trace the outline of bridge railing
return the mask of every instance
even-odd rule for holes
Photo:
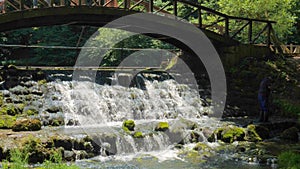
[[[241,42],[246,39],[245,43],[253,44],[260,43],[264,43],[268,46],[272,45],[271,33],[275,34],[271,25],[277,22],[265,20],[231,16],[219,12],[209,8],[205,7],[198,3],[192,2],[188,0],[167,0],[158,4],[157,0],[5,0],[4,7],[4,12],[9,12],[19,10],[24,10],[34,8],[41,8],[63,6],[75,6],[108,7],[122,8],[126,10],[133,10],[143,12],[148,12],[158,14],[170,14],[186,20],[198,26],[199,28],[212,31],[228,38],[237,40]]]

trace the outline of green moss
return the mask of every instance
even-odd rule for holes
[[[14,116],[4,115],[0,115],[0,128],[3,129],[8,129],[12,128],[15,123],[16,119],[16,117]]]
[[[228,126],[220,128],[219,128],[214,131],[213,133],[208,139],[209,142],[214,142],[218,140],[222,140],[224,142],[228,143],[232,143],[234,141],[243,141],[245,136],[245,132],[243,128],[240,128],[235,126],[231,126],[227,127]]]
[[[237,127],[232,127],[228,129],[223,131],[222,133],[222,137],[221,140],[227,143],[232,143],[234,141],[243,141],[245,136],[245,134],[244,129]]]
[[[142,132],[138,131],[139,132],[135,132],[133,135],[134,138],[143,138],[144,136]]]
[[[280,154],[278,158],[279,160],[279,166],[280,168],[291,169],[300,169],[300,155],[299,153],[295,153],[290,151],[286,152],[284,152]]]
[[[210,150],[210,149],[205,143],[199,142],[198,142],[194,148],[193,149],[193,150],[198,151]]]
[[[135,123],[133,120],[126,120],[123,122],[122,129],[126,132],[134,131]]]
[[[246,139],[248,141],[256,142],[258,141],[262,141],[262,139],[258,133],[257,132],[257,127],[254,125],[249,125],[247,126]]]
[[[36,119],[24,119],[16,121],[14,125],[12,126],[12,130],[15,131],[36,131],[41,129],[41,124],[40,120]]]
[[[3,107],[1,107],[0,111],[0,115],[3,114],[1,115],[5,114],[14,116],[14,115],[18,114],[18,111],[15,105],[13,104],[8,104],[4,105]]]
[[[169,129],[169,125],[168,122],[159,122],[156,127],[155,130],[156,131],[165,131]]]
[[[25,114],[29,116],[38,114],[38,111],[35,109],[27,109],[27,110],[23,112]]]
[[[39,80],[38,83],[38,85],[43,85],[47,83],[47,82],[44,78],[43,80]]]

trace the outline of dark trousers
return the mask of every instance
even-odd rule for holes
[[[268,107],[268,97],[265,96],[267,95],[260,93],[258,95],[258,99],[261,110],[260,114],[259,121],[265,122],[268,121],[269,112]]]

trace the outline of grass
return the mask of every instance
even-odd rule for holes
[[[286,151],[288,152],[284,152],[280,154],[278,158],[279,160],[279,167],[282,169],[300,169],[300,154],[298,153],[297,153],[290,151]]]
[[[13,149],[10,153],[10,158],[11,162],[9,162],[6,160],[2,162],[2,168],[5,169],[25,169],[29,168],[28,160],[29,156],[27,152],[23,152],[18,149]],[[50,160],[46,160],[38,167],[35,169],[81,169],[77,166],[72,164],[70,165],[69,165],[63,162],[61,153],[57,152],[55,152],[50,156]]]

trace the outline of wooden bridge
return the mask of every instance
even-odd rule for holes
[[[156,0],[2,0],[2,14],[0,14],[0,31],[4,31],[27,27],[52,25],[57,24],[65,24],[80,23],[98,26],[102,25],[94,23],[101,22],[103,25],[108,22],[122,16],[138,12],[147,12],[162,15],[173,15],[186,20],[202,29],[211,40],[215,43],[219,43],[230,45],[238,43],[254,44],[259,43],[264,43],[270,46],[272,38],[271,38],[274,33],[272,26],[275,22],[266,20],[255,19],[232,16],[224,14],[203,6],[201,4],[188,0],[167,0],[162,3],[158,4]],[[247,37],[247,41],[242,42],[240,36]],[[101,19],[99,19],[99,15],[102,15]]]

